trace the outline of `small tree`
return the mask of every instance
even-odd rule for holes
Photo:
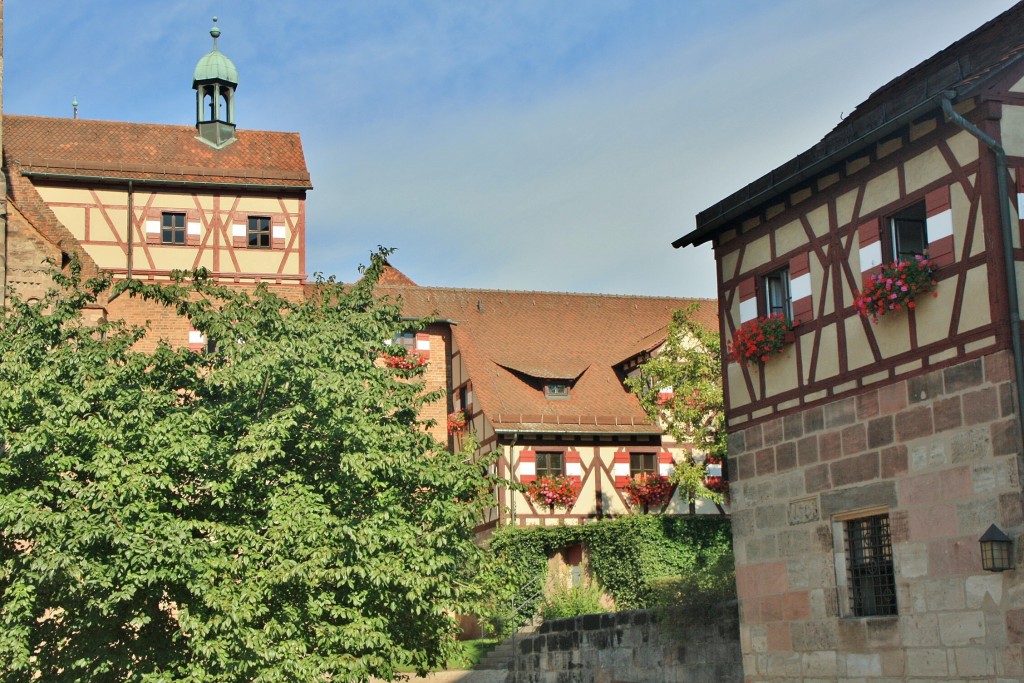
[[[668,335],[662,350],[641,365],[638,374],[626,380],[626,384],[637,396],[642,406],[652,420],[658,420],[677,443],[689,442],[705,455],[707,461],[724,463],[727,449],[724,421],[724,404],[721,375],[721,343],[717,330],[710,330],[693,319],[698,305],[692,304],[689,308],[675,311],[668,328]],[[725,495],[705,487],[706,464],[697,462],[691,453],[687,453],[683,461],[677,464],[672,479],[681,495],[688,502],[691,513],[695,512],[696,498],[705,498],[717,503],[720,511]],[[663,389],[672,388],[671,398],[666,399]]]
[[[191,319],[193,326],[218,343],[212,352],[196,353],[162,344],[150,355],[132,349],[147,332],[110,321],[88,328],[80,313],[109,289],[109,278],[79,283],[78,270],[53,276],[62,287],[35,304],[12,298],[10,314],[0,321],[0,663],[3,681],[171,681],[206,682],[350,681],[394,677],[397,663],[424,670],[446,660],[454,644],[454,618],[473,594],[466,581],[480,558],[470,536],[488,486],[484,466],[448,451],[429,436],[417,415],[427,399],[421,382],[378,361],[388,340],[407,326],[394,303],[376,303],[371,292],[383,266],[384,251],[374,255],[360,283],[348,289],[327,280],[300,303],[285,301],[259,286],[252,294],[221,288],[199,274],[163,287],[132,281],[117,284],[123,295],[155,300]]]

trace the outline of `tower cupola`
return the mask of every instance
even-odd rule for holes
[[[199,60],[194,71],[192,88],[197,92],[196,124],[199,139],[216,148],[222,148],[235,140],[235,120],[234,97],[238,82],[237,69],[231,60],[219,51],[217,44],[220,33],[215,16],[209,33],[213,39],[213,49]]]

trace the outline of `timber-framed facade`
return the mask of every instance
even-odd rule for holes
[[[765,308],[770,278],[781,273],[788,283],[787,314],[796,324],[791,344],[765,362],[724,365],[735,549],[745,675],[748,681],[886,680],[1021,680],[1024,676],[1024,614],[1021,543],[1024,526],[1022,495],[1020,300],[1024,192],[1024,2],[876,91],[813,148],[697,216],[697,229],[676,241],[675,246],[713,242],[718,267],[720,327],[724,343]],[[908,305],[904,293],[890,292],[901,305],[873,322],[857,309],[869,277],[898,261],[914,263],[919,255],[934,267],[931,284]],[[1014,570],[991,574],[982,569],[979,539],[993,523],[1015,538]]]

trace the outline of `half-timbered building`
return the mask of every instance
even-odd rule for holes
[[[1020,290],[1024,268],[1024,2],[877,90],[815,146],[698,215],[696,228],[673,243],[676,247],[712,242],[718,267],[720,330],[727,344],[774,311],[797,324],[781,352],[724,365],[733,523],[746,681],[949,680],[999,681],[1024,680],[1024,581],[1021,569],[1022,500]],[[993,523],[1015,541],[1008,572],[985,572],[979,540]]]
[[[713,300],[518,291],[418,287],[402,275],[387,274],[379,292],[402,301],[404,312],[411,317],[430,316],[436,321],[425,330],[410,331],[409,348],[430,354],[426,375],[428,388],[447,387],[447,399],[435,405],[429,417],[438,422],[435,432],[453,448],[460,448],[467,433],[478,439],[480,456],[497,451],[496,474],[513,482],[528,484],[545,475],[565,475],[582,487],[574,503],[562,509],[538,505],[520,491],[502,488],[495,491],[495,504],[480,531],[485,532],[499,524],[526,525],[574,524],[632,512],[623,490],[630,477],[645,472],[668,475],[691,444],[675,444],[645,414],[636,397],[625,388],[624,379],[664,343],[673,311],[697,303],[696,320],[712,329],[716,324]],[[688,505],[675,494],[666,504],[650,512],[689,513]],[[444,435],[446,411],[465,418],[467,426]],[[698,501],[698,512],[718,514],[719,508],[707,501]]]
[[[213,27],[214,48],[199,60],[192,77],[196,96],[194,127],[11,115],[4,115],[3,162],[8,181],[8,254],[5,280],[24,298],[38,297],[49,285],[47,259],[62,267],[75,255],[89,276],[103,269],[115,277],[166,281],[173,271],[204,268],[214,280],[236,287],[251,287],[263,282],[286,297],[301,298],[305,279],[305,194],[312,187],[298,134],[236,129],[234,95],[239,80],[235,65],[216,47],[220,31]],[[162,338],[177,346],[203,347],[205,340],[183,319],[152,303],[122,296],[106,304],[106,315],[139,323],[150,321],[153,340]]]

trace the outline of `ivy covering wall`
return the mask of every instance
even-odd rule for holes
[[[665,600],[665,584],[676,585],[679,578],[691,590],[733,582],[733,558],[730,520],[724,517],[632,515],[578,526],[522,527],[504,528],[495,533],[490,542],[491,602],[488,611],[502,615],[502,621],[525,622],[536,612],[540,589],[544,586],[548,557],[563,548],[582,543],[588,549],[590,567],[598,583],[614,600],[618,610],[661,606]]]

